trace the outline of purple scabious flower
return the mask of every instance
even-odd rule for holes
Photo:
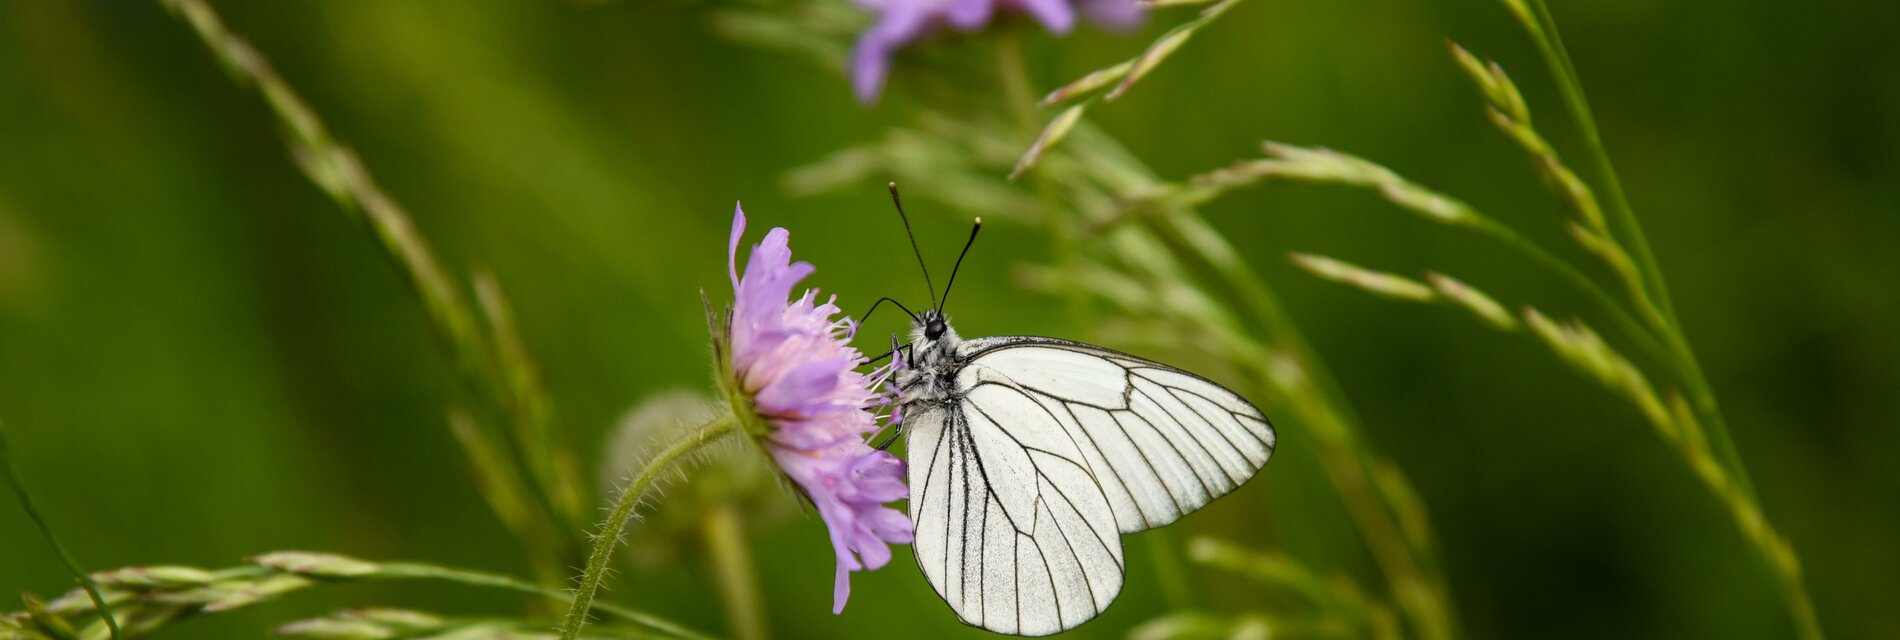
[[[833,613],[841,612],[848,598],[850,571],[879,569],[892,558],[887,543],[911,543],[914,526],[905,514],[885,504],[907,497],[904,461],[866,444],[865,437],[878,429],[876,408],[890,405],[890,397],[878,391],[899,364],[895,362],[868,375],[855,370],[868,359],[849,344],[856,328],[831,301],[816,303],[817,290],[808,289],[792,300],[792,288],[815,270],[811,263],[791,261],[788,230],[774,227],[751,252],[742,275],[737,267],[737,253],[747,221],[742,209],[736,208],[729,244],[729,272],[736,294],[721,340],[716,340],[724,387],[736,413],[786,477],[811,501],[828,527],[837,562]]]
[[[877,100],[888,72],[892,55],[906,44],[944,26],[967,32],[983,28],[998,11],[1018,11],[1029,15],[1053,34],[1067,34],[1074,27],[1077,11],[1110,29],[1128,29],[1142,22],[1143,10],[1136,0],[855,0],[862,8],[878,15],[877,21],[861,35],[852,56],[851,73],[856,94],[861,102],[868,104]]]

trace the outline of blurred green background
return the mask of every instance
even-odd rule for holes
[[[21,470],[71,549],[93,569],[160,562],[224,567],[260,551],[299,548],[526,573],[519,547],[479,498],[442,415],[458,388],[402,279],[365,230],[297,172],[259,99],[235,86],[184,26],[154,4],[113,0],[13,0],[0,4],[0,406]],[[732,201],[743,199],[755,225],[793,228],[795,252],[820,266],[813,281],[854,312],[880,294],[916,298],[918,280],[881,187],[826,198],[788,199],[782,172],[914,119],[919,106],[895,92],[873,109],[857,105],[842,78],[797,59],[721,41],[703,4],[328,0],[217,3],[233,30],[250,38],[362,156],[452,267],[488,266],[507,290],[556,402],[559,423],[593,462],[614,419],[647,394],[709,380],[699,288],[726,297],[724,246]],[[1555,9],[1620,169],[1771,516],[1801,554],[1822,622],[1834,637],[1900,637],[1900,430],[1893,427],[1900,381],[1900,48],[1900,9],[1889,3],[1559,3]],[[1454,309],[1397,305],[1317,281],[1285,264],[1288,250],[1316,251],[1403,273],[1440,268],[1510,300],[1566,312],[1586,305],[1493,246],[1397,213],[1369,194],[1295,186],[1247,190],[1206,210],[1282,294],[1350,395],[1374,445],[1408,473],[1433,514],[1464,628],[1476,637],[1787,637],[1789,626],[1773,581],[1705,490],[1630,408],[1553,361],[1539,343],[1485,330]],[[1252,155],[1261,138],[1337,148],[1375,159],[1558,244],[1558,212],[1523,159],[1482,119],[1479,100],[1443,52],[1447,36],[1507,66],[1562,151],[1579,153],[1548,76],[1506,14],[1492,2],[1271,1],[1243,3],[1122,100],[1091,112],[1164,176],[1178,178]],[[1076,634],[1110,638],[1165,611],[1148,551],[1202,533],[1293,555],[1380,584],[1297,425],[1283,424],[1281,454],[1251,485],[1172,528],[1129,537],[1129,585],[1114,608]],[[889,569],[859,576],[844,616],[829,614],[832,561],[820,521],[807,515],[761,524],[753,542],[773,626],[782,637],[968,636],[901,551]],[[972,253],[953,312],[963,335],[1084,333],[1010,277],[1021,262],[1045,260],[1048,241],[1029,228],[997,226]],[[518,612],[519,599],[452,586],[383,584],[329,587],[243,612],[183,623],[165,638],[257,637],[278,622],[346,606],[396,604],[462,614]],[[672,564],[620,574],[608,595],[716,631],[724,622],[702,558],[689,553]],[[1186,13],[1167,12],[1139,36],[1031,37],[1034,82],[1043,89],[1132,54]],[[57,593],[71,584],[21,512],[0,504],[0,589]],[[1258,605],[1258,589],[1196,569],[1194,607],[1237,612]],[[926,253],[947,261],[967,223],[933,202],[913,212]],[[891,316],[871,325],[871,336],[899,329]]]

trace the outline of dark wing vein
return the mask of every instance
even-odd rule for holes
[[[1140,501],[1135,499],[1132,491],[1116,466],[1108,463],[1106,453],[1095,439],[1093,434],[1083,425],[1071,406],[1059,399],[1043,394],[1061,405],[1070,417],[1071,421],[1089,442],[1089,446],[1095,449],[1097,456],[1103,460],[1110,473],[1121,487],[1123,494],[1129,496],[1130,502],[1134,504],[1137,513],[1146,528],[1152,528],[1151,521]],[[1084,462],[1088,461],[1085,455]],[[1081,443],[1077,443],[1078,449]]]
[[[1174,421],[1196,446],[1212,465],[1214,470],[1226,476],[1230,485],[1245,480],[1233,478],[1221,461],[1206,444],[1201,435],[1184,420],[1163,404],[1145,389],[1136,388],[1137,393],[1155,405],[1157,409]],[[1208,425],[1208,429],[1219,430],[1216,426],[1202,418]],[[1203,486],[1213,495],[1213,488],[1204,482]],[[1199,413],[1194,413],[1195,417],[1200,418]],[[1185,407],[1192,413],[1192,407]],[[1201,475],[1196,468],[1196,476]],[[1136,387],[1131,383],[1131,389]]]
[[[1182,428],[1181,430],[1189,435],[1191,440],[1209,460],[1214,462],[1218,467],[1218,460],[1200,437],[1194,429],[1190,429],[1188,424],[1146,390],[1142,389],[1131,383],[1130,388],[1154,405],[1160,411]],[[1214,425],[1209,423],[1210,428]]]

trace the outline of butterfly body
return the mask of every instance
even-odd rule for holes
[[[896,380],[901,394],[900,401],[907,408],[920,410],[936,406],[946,400],[951,394],[949,374],[959,369],[958,351],[964,343],[942,314],[933,309],[924,311],[914,323],[910,345],[911,360],[897,373]]]

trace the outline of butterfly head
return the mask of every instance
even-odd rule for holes
[[[961,344],[961,340],[944,315],[939,310],[927,309],[918,314],[912,325],[911,337],[913,345],[913,352],[916,366],[926,367],[945,361],[953,356],[956,350]]]
[[[925,312],[919,319],[924,337],[929,340],[939,340],[949,329],[948,323],[941,313],[933,309]]]

